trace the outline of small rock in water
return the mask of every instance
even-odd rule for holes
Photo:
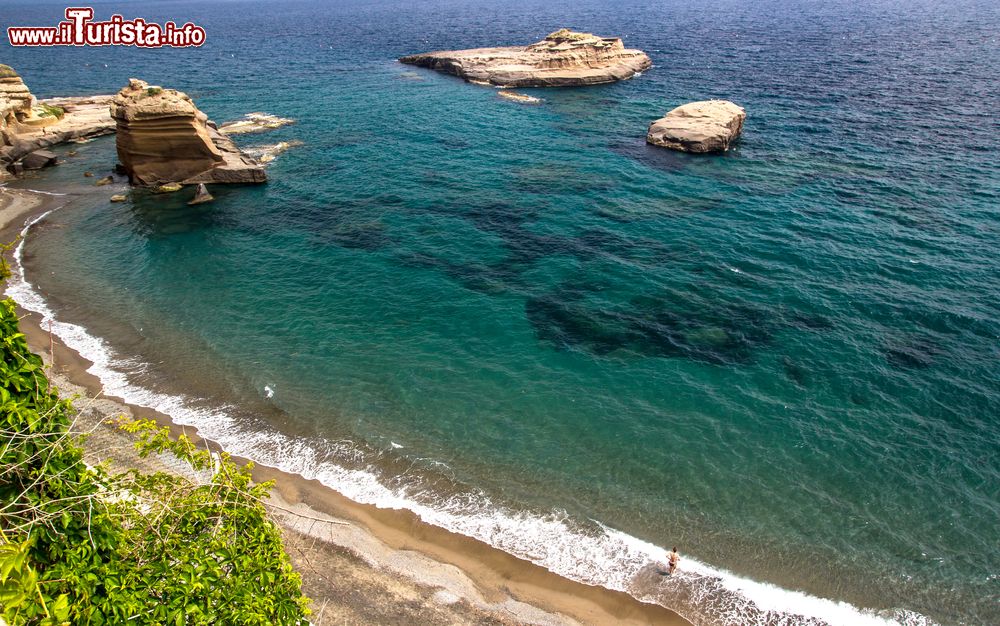
[[[243,134],[260,132],[277,128],[286,125],[294,123],[294,120],[260,112],[253,112],[245,115],[244,119],[225,123],[221,125],[218,129],[221,133],[229,135],[236,134]]]
[[[95,182],[95,186],[105,186],[113,183],[114,181],[113,177],[110,175],[100,179]]]
[[[87,171],[82,175],[85,177],[92,177],[95,175],[91,172]]]
[[[285,141],[274,144],[250,147],[245,150],[246,153],[257,160],[260,164],[267,164],[273,161],[276,157],[290,148],[303,145],[301,141],[295,140],[291,141]]]
[[[726,152],[741,133],[746,115],[745,110],[732,102],[721,100],[710,100],[684,104],[670,111],[666,116],[651,123],[647,133],[647,143],[679,151],[697,153]]]
[[[123,202],[127,200],[127,196],[121,194],[111,195],[110,202],[116,203],[119,202]]]
[[[188,205],[195,205],[210,202],[214,200],[214,197],[209,193],[205,184],[204,183],[200,183],[197,188],[194,198],[188,202]]]
[[[168,183],[161,185],[154,188],[154,193],[171,193],[179,191],[183,186],[179,183]]]

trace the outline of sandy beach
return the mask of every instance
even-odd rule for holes
[[[254,473],[258,480],[275,480],[270,507],[275,520],[281,525],[288,551],[303,580],[303,590],[313,601],[313,624],[419,623],[424,624],[689,624],[666,608],[639,602],[627,594],[573,582],[480,542],[421,522],[414,514],[355,503],[317,482],[258,465]],[[84,445],[91,462],[108,461],[114,468],[174,471],[178,470],[165,459],[140,459],[133,450],[131,437],[104,423],[110,418],[121,414],[154,419],[179,432],[168,416],[103,395],[99,379],[86,371],[91,364],[41,328],[38,315],[22,310],[21,327],[34,351],[47,360],[50,378],[64,396],[72,397],[79,413],[76,428],[90,434]],[[0,236],[4,242],[14,241],[27,219],[58,206],[51,196],[4,188],[0,190]],[[188,428],[184,431],[198,441],[197,435]]]

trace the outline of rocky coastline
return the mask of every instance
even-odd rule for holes
[[[106,95],[36,100],[17,72],[8,66],[0,64],[0,180],[11,177],[28,169],[37,169],[54,163],[54,155],[44,152],[46,148],[62,143],[110,134],[115,131],[115,124],[107,110],[112,96]]]
[[[526,46],[502,47],[430,52],[405,56],[398,60],[402,63],[423,67],[454,75],[469,81],[504,87],[559,87],[603,84],[627,79],[653,66],[650,59],[642,50],[626,49],[621,39],[616,37],[604,37],[562,29],[550,34],[540,41]]]
[[[0,181],[10,179],[31,170],[58,164],[57,156],[46,149],[59,144],[115,133],[120,171],[127,174],[132,184],[157,187],[168,184],[190,185],[203,184],[259,184],[267,181],[264,164],[297,142],[284,142],[275,146],[264,146],[258,151],[267,158],[255,158],[235,145],[229,135],[270,130],[293,122],[288,119],[261,113],[249,113],[245,119],[230,123],[222,130],[203,113],[186,94],[133,79],[117,94],[37,100],[14,68],[0,64]]]

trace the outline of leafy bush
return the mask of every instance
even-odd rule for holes
[[[63,108],[46,104],[38,104],[38,115],[42,117],[51,116],[60,119],[66,114]]]
[[[249,466],[239,467],[226,455],[214,455],[199,449],[185,436],[172,440],[168,430],[148,421],[121,421],[121,427],[137,435],[140,455],[168,452],[210,477],[201,483],[171,474],[130,472],[111,474],[105,467],[89,468],[72,429],[72,404],[59,398],[49,384],[40,357],[31,353],[19,328],[14,303],[8,299],[0,302],[0,616],[12,626],[31,625],[146,623],[169,624],[306,624],[307,600],[301,593],[301,583],[282,547],[279,532],[262,505],[271,484],[253,484]],[[0,271],[6,279],[7,267],[0,261]]]

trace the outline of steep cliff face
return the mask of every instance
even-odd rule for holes
[[[16,140],[17,128],[20,122],[31,115],[32,96],[20,77],[12,68],[6,65],[0,64],[0,180],[11,177],[6,168],[12,165],[14,159],[11,159],[12,145]]]
[[[572,86],[607,83],[629,78],[651,66],[651,59],[641,50],[626,49],[620,38],[607,38],[562,29],[529,46],[431,52],[403,57],[400,62],[434,69],[453,74],[471,81],[507,87],[531,87]]]
[[[21,78],[12,68],[6,65],[0,64],[0,130],[5,130],[9,128],[16,128],[17,124],[31,116],[33,97]]]
[[[119,160],[134,183],[151,185],[169,182],[194,183],[261,183],[267,180],[261,165],[238,150],[232,141],[220,134],[185,93],[150,85],[141,80],[131,79],[129,84],[112,99],[110,110],[117,127],[117,149]]]

